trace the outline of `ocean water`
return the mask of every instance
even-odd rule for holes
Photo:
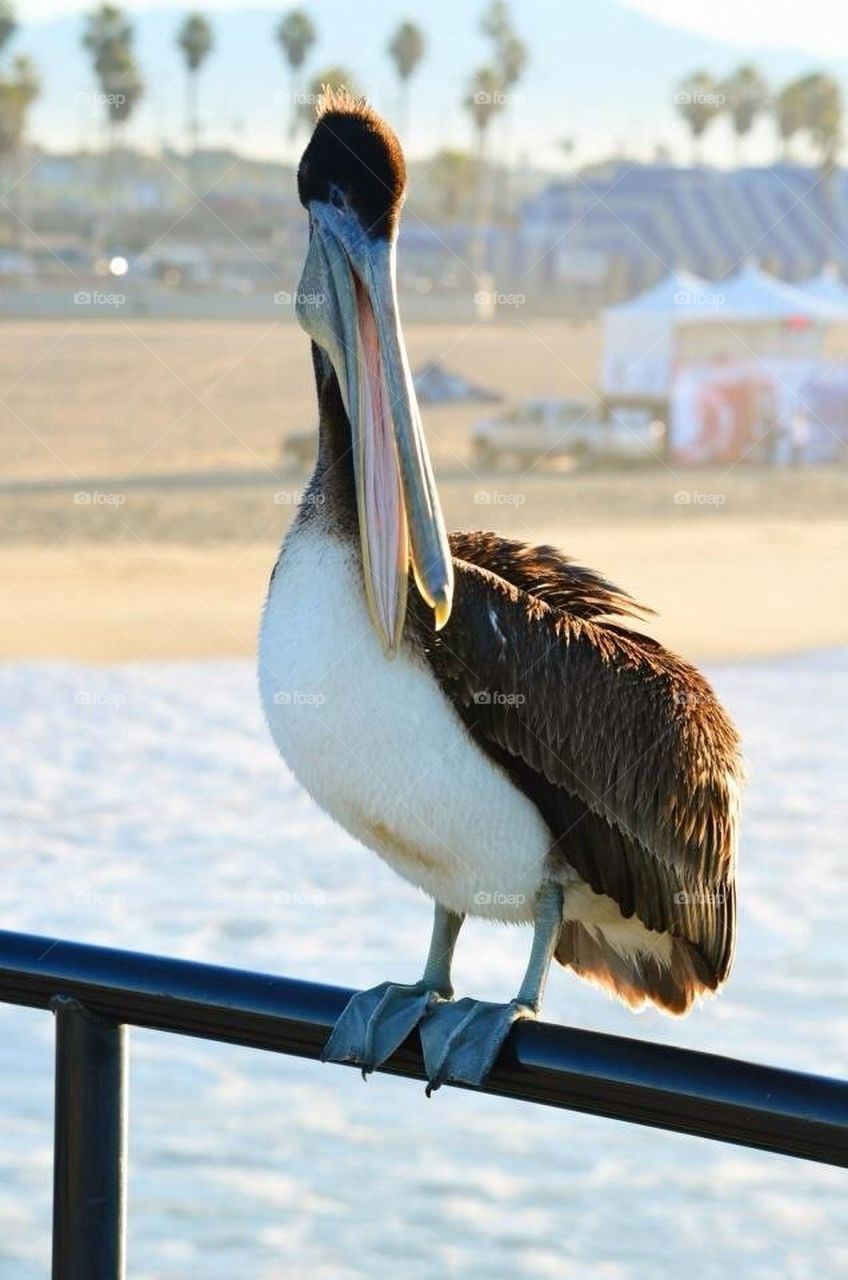
[[[369,1280],[373,1277],[630,1280],[691,1274],[701,1280],[829,1280],[848,1275],[848,1177],[843,1171],[570,1113],[444,1089],[429,1102],[419,1084],[376,1076],[365,1085],[355,1071],[136,1030],[132,1031],[129,1273],[133,1280]],[[417,977],[429,937],[430,905],[326,819],[297,787],[276,756],[262,723],[249,662],[103,668],[29,663],[0,668],[0,729],[5,767],[0,803],[0,903],[3,926],[360,986]],[[710,673],[744,733],[749,770],[740,867],[740,941],[735,972],[723,995],[680,1022],[650,1012],[635,1016],[559,969],[548,984],[547,1019],[836,1075],[848,1072],[848,793],[848,651],[717,667]],[[41,1280],[49,1271],[53,1028],[49,1014],[0,1006],[0,1280]],[[509,998],[523,969],[528,934],[472,921],[459,940],[456,989],[489,998]]]

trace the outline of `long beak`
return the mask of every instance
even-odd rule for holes
[[[310,247],[299,289],[297,308],[301,325],[328,354],[336,373],[351,428],[363,568],[369,609],[387,653],[394,654],[400,642],[406,610],[408,571],[411,563],[419,593],[434,611],[436,629],[443,627],[451,612],[454,570],[398,316],[394,243],[368,239],[352,214],[344,214],[327,204],[312,204]]]

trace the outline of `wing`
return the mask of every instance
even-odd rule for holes
[[[578,565],[560,551],[548,545],[535,546],[517,540],[507,539],[493,532],[454,532],[448,536],[452,553],[458,559],[485,569],[555,608],[570,613],[573,617],[593,618],[613,615],[638,617],[654,613],[648,607],[640,604],[594,571]]]
[[[735,907],[734,870],[740,763],[737,733],[703,676],[650,638],[598,618],[601,614],[635,608],[631,599],[592,573],[577,568],[548,548],[531,549],[486,535],[474,544],[456,538],[453,546],[470,548],[478,562],[455,560],[456,586],[452,618],[439,634],[416,607],[416,620],[431,667],[474,738],[537,805],[552,832],[551,860],[574,869],[594,893],[612,900],[624,920],[636,919],[646,930],[671,937],[663,965],[644,954],[636,967],[605,944],[603,932],[567,922],[557,957],[636,1004],[647,998],[680,1013],[701,989],[717,987],[729,971],[733,952]],[[500,569],[531,585],[534,565],[543,565],[542,598],[480,564],[488,548]],[[578,613],[558,602],[576,599]]]

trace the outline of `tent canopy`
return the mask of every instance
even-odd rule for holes
[[[827,266],[816,276],[804,282],[798,286],[805,294],[813,298],[819,303],[824,303],[835,310],[840,319],[845,320],[848,316],[848,287],[841,280],[837,269],[833,266]]]
[[[811,290],[790,284],[768,274],[751,261],[733,276],[721,281],[709,282],[682,271],[672,272],[641,295],[604,311],[602,379],[604,394],[667,395],[673,378],[674,361],[683,343],[708,353],[719,339],[727,343],[736,338],[747,350],[751,343],[757,352],[790,355],[786,347],[791,343],[793,356],[808,356],[820,344],[826,327],[839,322],[848,311]]]
[[[704,309],[704,298],[709,295],[712,287],[708,282],[695,275],[685,271],[672,271],[646,291],[618,305],[608,308],[604,315],[608,317],[680,316],[688,312]]]
[[[693,320],[701,322],[713,315],[719,321],[785,319],[797,316],[824,322],[835,319],[835,306],[848,306],[848,289],[828,276],[819,277],[803,286],[792,285],[765,272],[756,263],[748,263],[735,275],[712,283],[683,271],[671,272],[647,291],[621,304],[606,309],[605,318],[663,316],[675,324]]]
[[[835,319],[832,306],[803,289],[783,281],[763,271],[755,264],[748,264],[733,276],[712,286],[716,293],[724,299],[719,308],[723,320],[777,320],[801,317],[809,320],[825,322]]]

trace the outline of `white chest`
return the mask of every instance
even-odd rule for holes
[[[263,619],[260,644],[260,688],[265,713],[276,744],[293,773],[325,811],[406,878],[452,910],[506,920],[529,920],[551,837],[536,808],[474,743],[425,663],[404,649],[392,661],[385,657],[367,611],[358,563],[344,542],[300,529],[288,540],[270,592]]]

